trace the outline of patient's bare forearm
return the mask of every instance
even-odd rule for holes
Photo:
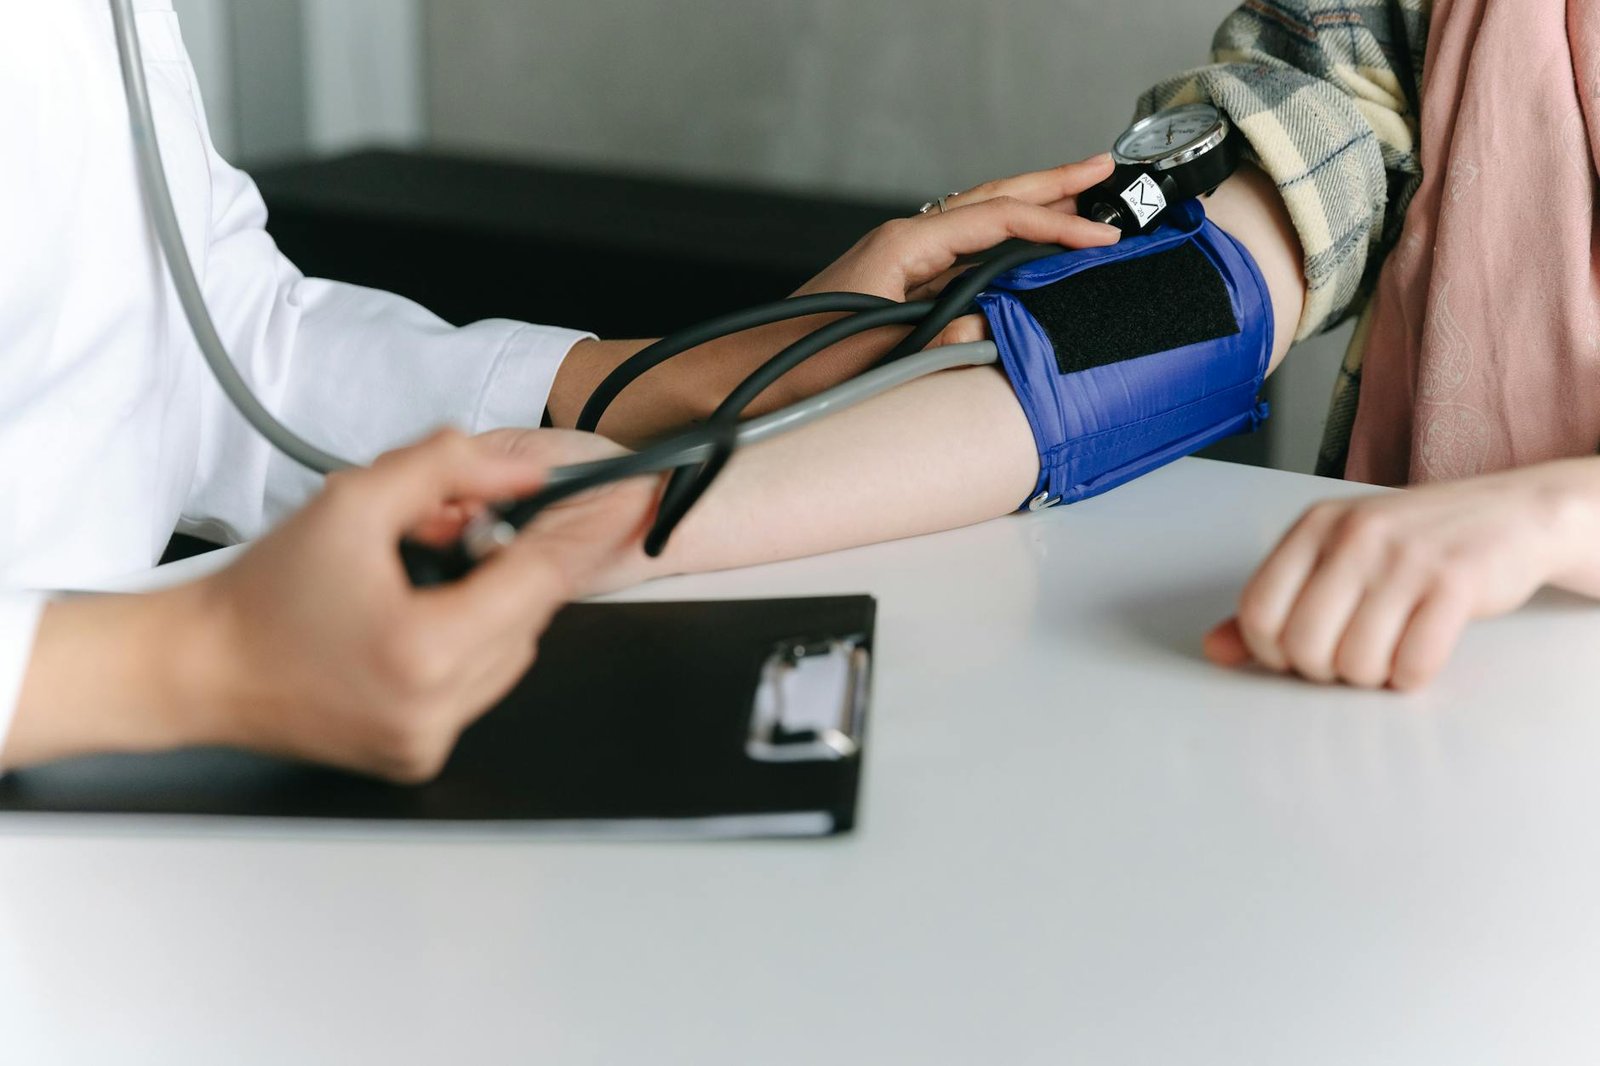
[[[1039,459],[1028,422],[1005,377],[994,367],[948,372],[904,387],[889,395],[796,433],[741,452],[698,508],[693,511],[652,574],[731,568],[950,529],[1015,511],[1035,488]],[[1259,171],[1249,169],[1228,182],[1206,205],[1211,217],[1250,249],[1271,289],[1278,327],[1272,366],[1278,366],[1293,341],[1306,294],[1300,247],[1276,188]]]
[[[739,454],[675,536],[656,573],[724,569],[801,556],[968,525],[1015,509],[1027,496],[1037,478],[1038,460],[1032,433],[1005,377],[996,369],[985,367],[940,374],[911,384],[837,416]]]

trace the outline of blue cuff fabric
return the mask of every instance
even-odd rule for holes
[[[1040,476],[1026,509],[1080,501],[1107,491],[1228,436],[1257,429],[1268,415],[1267,405],[1257,401],[1272,355],[1275,325],[1269,290],[1253,258],[1239,242],[1208,221],[1198,200],[1175,206],[1167,222],[1148,235],[1128,238],[1111,247],[1074,251],[1028,264],[998,279],[979,299],[1000,353],[1002,365],[1029,420],[1040,455]],[[1240,331],[1230,336],[1064,374],[1048,335],[1016,295],[1110,264],[1178,249],[1186,243],[1201,251],[1225,284]],[[1162,293],[1128,292],[1126,314],[1137,315]]]

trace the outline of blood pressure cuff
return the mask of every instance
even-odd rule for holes
[[[1070,252],[1028,264],[1000,278],[979,299],[1000,352],[1003,367],[1025,411],[1038,446],[1042,472],[1028,506],[1034,509],[1079,501],[1100,494],[1228,436],[1257,429],[1269,412],[1258,396],[1269,365],[1274,336],[1273,308],[1265,281],[1246,248],[1208,221],[1198,201],[1174,207],[1170,220],[1148,235],[1128,238],[1113,247]]]

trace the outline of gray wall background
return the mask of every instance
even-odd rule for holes
[[[424,141],[424,87],[421,0],[172,0],[201,84],[214,139],[223,153],[247,165],[314,154],[328,154],[372,144],[414,146]]]
[[[1237,0],[805,0],[610,0],[425,0],[429,128],[435,142],[456,147],[514,152],[799,187],[915,199],[977,180],[1097,153],[1125,126],[1138,91],[1156,80],[1205,60],[1212,31]]]

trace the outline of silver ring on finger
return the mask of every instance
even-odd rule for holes
[[[932,213],[937,209],[937,214],[944,214],[947,210],[948,201],[953,200],[962,194],[958,192],[952,192],[935,200],[925,203],[915,213],[920,216]]]

